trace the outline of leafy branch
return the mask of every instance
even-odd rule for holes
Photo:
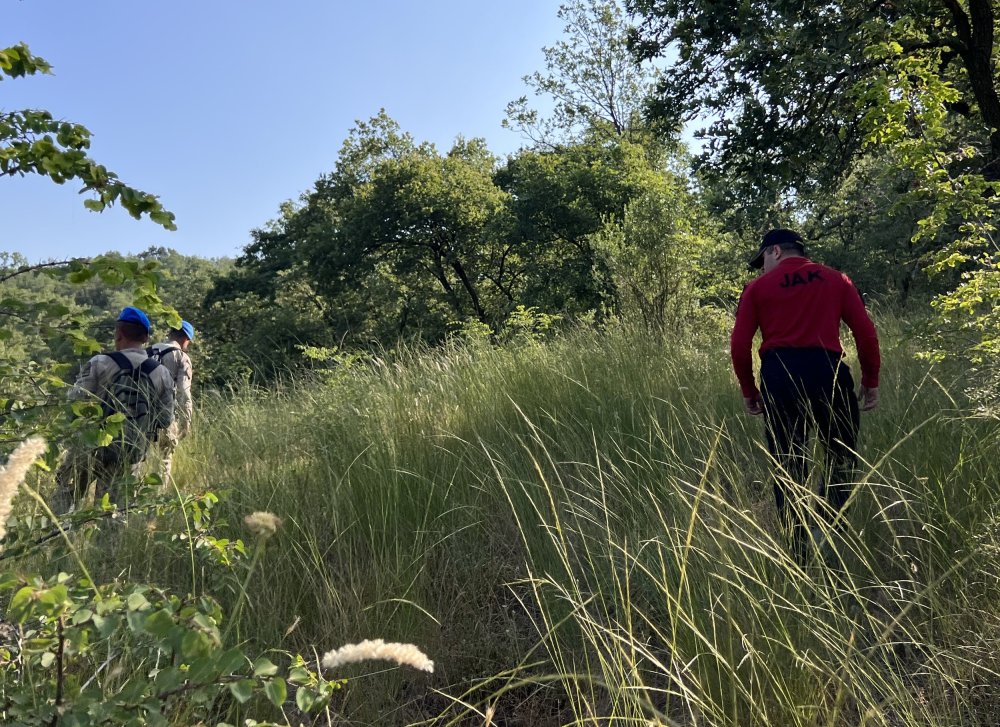
[[[49,111],[27,109],[0,112],[0,176],[35,174],[48,177],[58,185],[74,179],[82,183],[81,192],[92,195],[83,202],[88,209],[100,212],[117,202],[133,217],[139,220],[144,214],[152,221],[169,230],[176,230],[174,214],[165,209],[155,195],[133,188],[87,154],[91,144],[91,132],[82,125],[56,119]],[[0,79],[51,73],[51,66],[43,59],[32,54],[27,45],[22,43],[0,50]]]

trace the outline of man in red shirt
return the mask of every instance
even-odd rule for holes
[[[827,504],[822,514],[833,523],[849,499],[860,420],[859,404],[850,370],[844,362],[840,336],[840,321],[846,322],[855,339],[862,375],[860,410],[869,411],[878,405],[880,354],[877,333],[851,280],[845,274],[807,259],[802,237],[790,229],[774,229],[765,234],[757,254],[748,263],[763,273],[745,287],[739,303],[731,339],[731,357],[749,415],[764,415],[768,448],[780,468],[773,483],[778,516],[790,533],[794,553],[801,561],[807,557],[808,530],[801,513],[786,502],[789,483],[805,484],[808,475],[809,439],[814,427],[824,450],[825,468],[820,494]],[[752,341],[758,328],[762,334],[760,375],[761,387],[759,391],[753,377]]]

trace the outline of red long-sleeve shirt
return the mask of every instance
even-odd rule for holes
[[[741,296],[731,337],[731,354],[734,368],[744,396],[749,397],[759,394],[753,375],[752,343],[756,330],[760,328],[763,340],[758,353],[776,348],[820,347],[840,354],[843,350],[840,339],[840,325],[841,319],[849,326],[855,340],[862,372],[862,385],[873,388],[878,386],[880,363],[879,342],[875,328],[852,281],[844,274],[803,257],[790,257],[781,261],[775,269],[750,282]]]

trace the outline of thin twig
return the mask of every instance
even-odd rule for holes
[[[127,514],[135,512],[145,512],[170,503],[160,501],[139,506],[123,507],[118,509],[104,511],[76,520],[71,520],[68,524],[75,527],[113,517],[117,514]],[[5,550],[0,556],[0,561],[21,556],[30,549],[61,536],[65,530],[55,521],[56,527],[33,541],[24,544],[19,548]]]

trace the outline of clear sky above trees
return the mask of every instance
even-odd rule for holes
[[[160,195],[165,206],[176,214],[178,230],[171,233],[113,212],[97,215],[84,210],[73,182],[59,187],[42,178],[0,179],[0,250],[21,252],[33,260],[96,253],[111,249],[138,251],[157,244],[204,256],[235,255],[249,240],[250,229],[277,215],[279,203],[310,186],[320,172],[329,169],[353,121],[374,115],[382,106],[412,134],[447,149],[457,135],[485,137],[494,153],[509,153],[522,144],[519,135],[501,128],[506,103],[526,92],[521,77],[541,66],[542,48],[561,35],[557,1],[515,0],[503,3],[473,3],[445,0],[414,4],[397,0],[367,3],[290,0],[280,3],[180,0],[162,5],[110,0],[95,4],[62,3],[55,0],[26,0],[5,4],[0,47],[23,41],[53,65],[55,75],[5,81],[0,89],[0,108],[38,107],[86,126],[94,133],[92,153],[128,183]]]

